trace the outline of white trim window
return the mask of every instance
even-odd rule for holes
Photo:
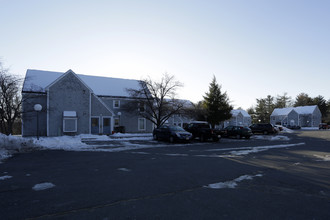
[[[138,130],[141,131],[145,131],[146,129],[146,119],[144,118],[138,118]]]
[[[118,108],[116,109],[120,108],[120,100],[114,100],[113,103],[113,108]]]
[[[77,118],[64,118],[63,121],[63,132],[77,132]]]
[[[72,133],[73,132],[77,132],[77,115],[75,111],[64,111],[63,114],[63,132],[68,132]]]

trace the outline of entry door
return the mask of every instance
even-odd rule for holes
[[[103,117],[103,134],[111,134],[111,118],[105,117]]]
[[[91,133],[94,134],[99,134],[100,132],[100,128],[99,117],[92,117],[91,120]]]

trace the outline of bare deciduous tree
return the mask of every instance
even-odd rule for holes
[[[8,135],[13,133],[13,126],[15,122],[20,118],[21,100],[20,91],[21,79],[16,76],[10,74],[8,69],[4,68],[0,61],[0,132]]]
[[[177,93],[177,89],[184,85],[180,82],[175,80],[175,77],[164,73],[160,81],[154,81],[149,77],[141,81],[140,82],[140,89],[127,89],[130,94],[133,101],[126,105],[126,110],[133,111],[137,109],[139,105],[144,104],[146,105],[146,108],[139,112],[140,115],[150,121],[158,127],[162,125],[172,116],[179,113],[184,106],[184,101],[176,99]]]

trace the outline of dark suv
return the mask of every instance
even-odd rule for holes
[[[274,129],[274,128],[271,124],[267,123],[259,123],[257,124],[253,124],[250,126],[250,130],[251,129],[253,134],[256,133],[261,133],[266,135],[268,134],[272,134],[277,133],[276,129]]]
[[[225,137],[230,137],[232,136],[237,138],[238,139],[242,138],[240,137],[245,137],[246,139],[250,139],[251,135],[252,137],[252,132],[250,128],[241,126],[229,126],[222,130],[222,135]]]
[[[221,137],[220,133],[219,133],[215,130],[211,129],[209,124],[207,122],[197,121],[196,122],[192,122],[188,124],[184,127],[185,130],[193,134],[193,138],[198,138],[203,142],[209,139],[211,139],[216,142],[217,140],[218,142]]]

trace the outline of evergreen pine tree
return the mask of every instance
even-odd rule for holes
[[[221,87],[217,82],[215,76],[214,76],[212,81],[210,84],[209,88],[209,92],[206,93],[204,97],[204,102],[206,110],[207,120],[211,125],[213,127],[221,122],[231,118],[231,111],[233,108],[229,103],[229,99],[226,92],[222,93],[221,91]]]

